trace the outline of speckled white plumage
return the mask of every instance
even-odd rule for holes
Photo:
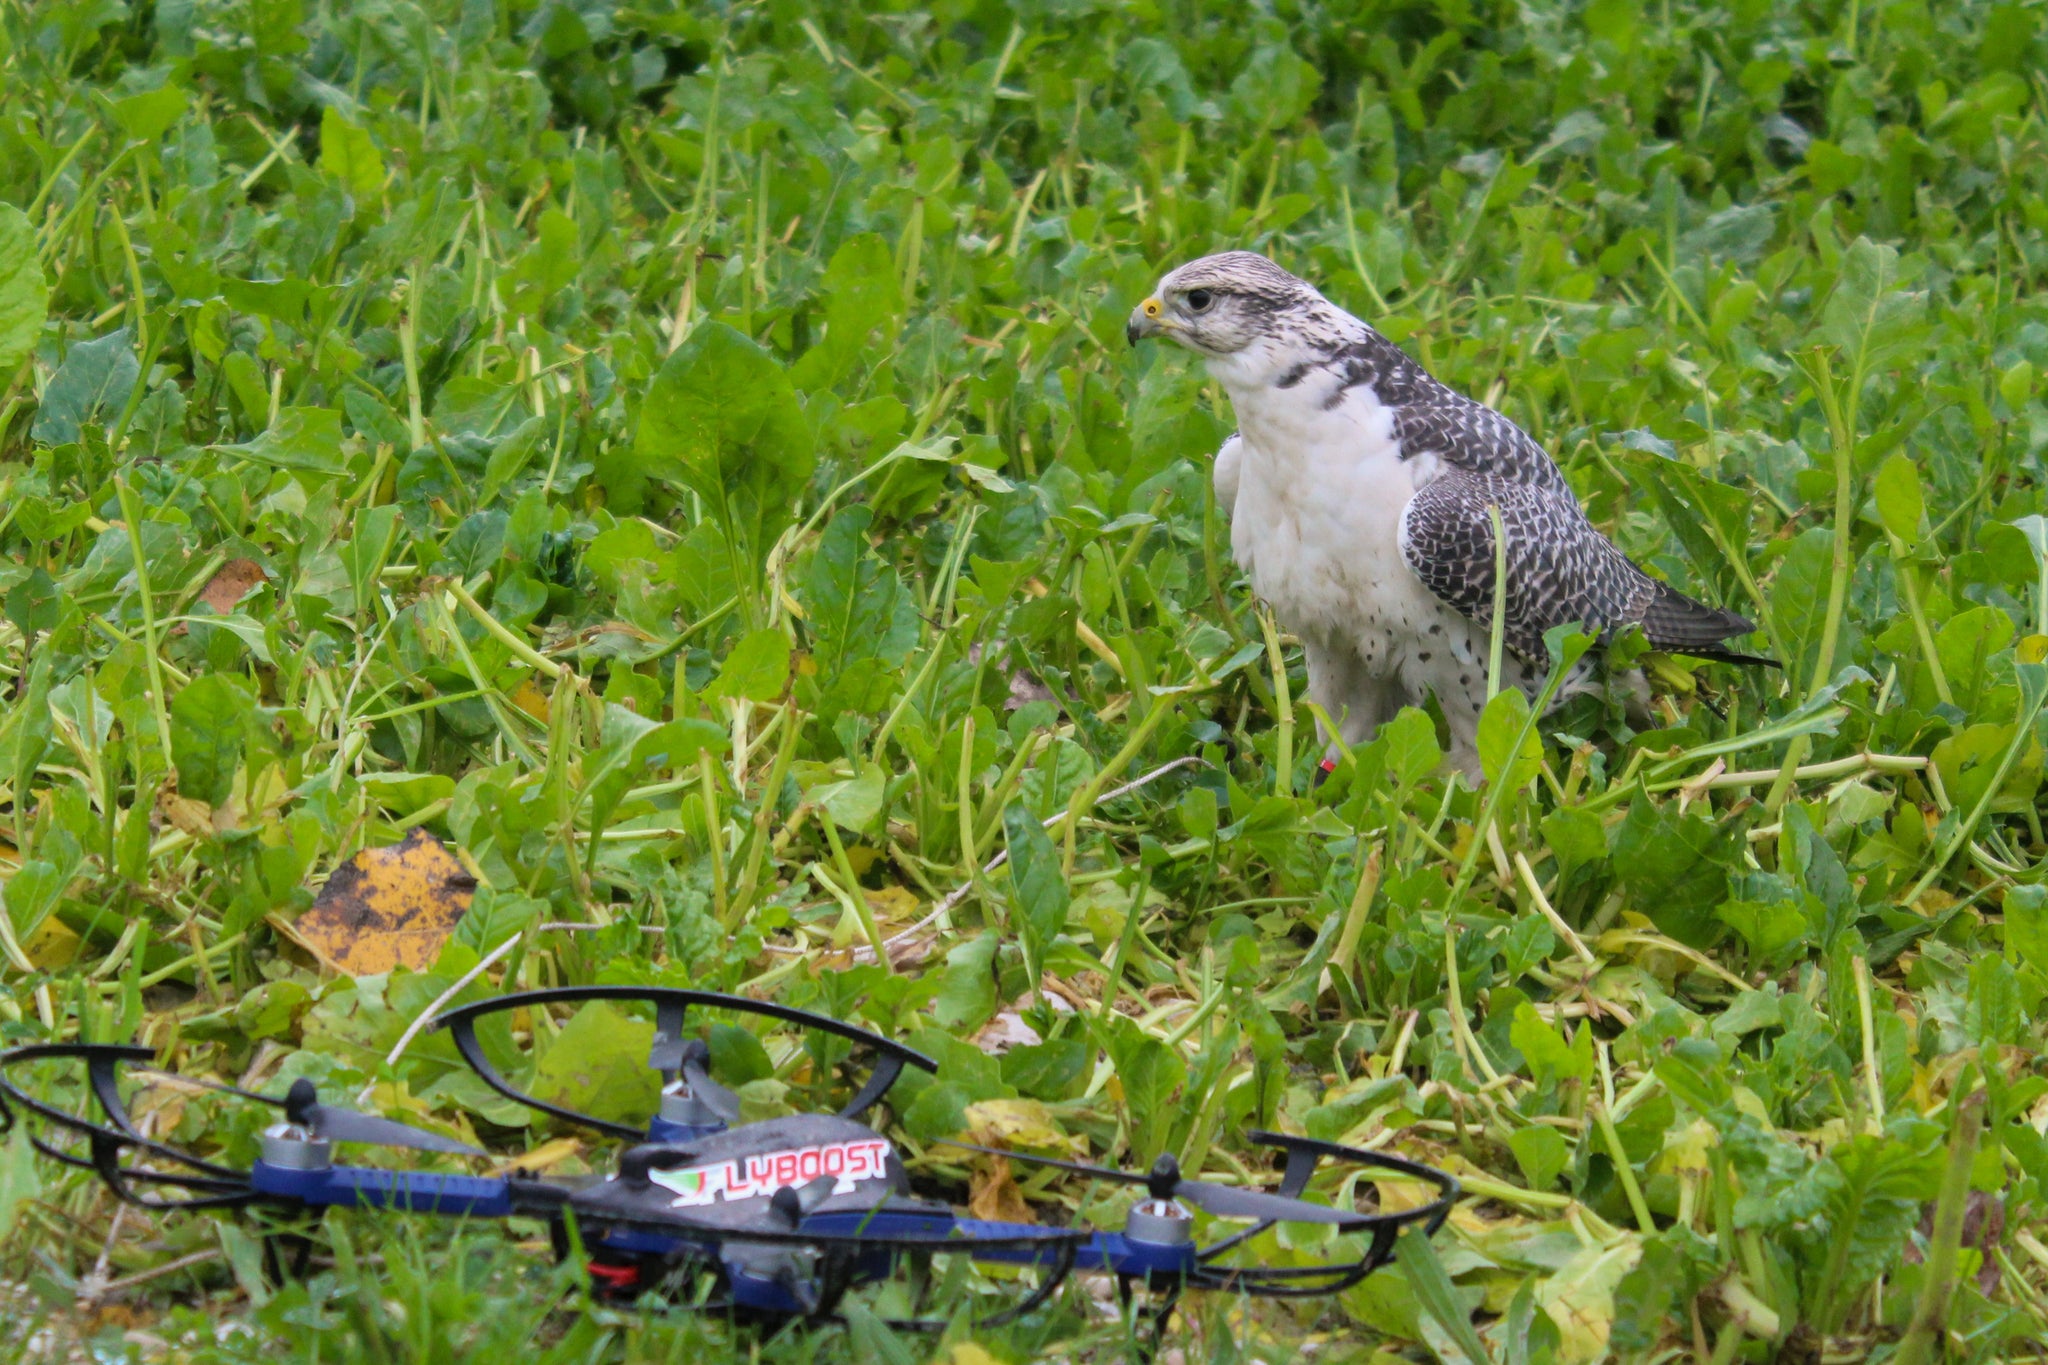
[[[1217,497],[1231,520],[1233,553],[1255,590],[1305,645],[1310,693],[1349,744],[1362,741],[1398,709],[1436,697],[1451,731],[1453,762],[1476,774],[1476,728],[1486,697],[1493,613],[1504,608],[1503,684],[1534,695],[1547,669],[1546,629],[1574,621],[1595,632],[1639,624],[1655,646],[1740,662],[1769,662],[1729,652],[1721,642],[1754,629],[1747,619],[1696,601],[1641,572],[1589,522],[1551,456],[1508,418],[1441,385],[1389,341],[1262,256],[1231,251],[1177,268],[1130,318],[1128,336],[1165,335],[1198,354],[1231,398],[1240,429],[1218,452],[1215,470]],[[1576,666],[1561,695],[1598,684],[1591,658]],[[1496,526],[1506,531],[1504,592],[1495,591]]]
[[[1240,429],[1217,458],[1217,498],[1230,517],[1232,552],[1252,586],[1308,651],[1309,696],[1335,722],[1346,744],[1362,743],[1403,705],[1418,705],[1434,692],[1450,726],[1454,761],[1467,769],[1475,763],[1474,732],[1486,689],[1488,631],[1435,597],[1407,565],[1401,551],[1402,519],[1414,493],[1437,472],[1431,456],[1403,462],[1390,411],[1367,385],[1341,389],[1339,376],[1319,371],[1294,388],[1277,390],[1272,381],[1313,356],[1298,348],[1270,345],[1250,357],[1208,358],[1208,368],[1232,399]]]

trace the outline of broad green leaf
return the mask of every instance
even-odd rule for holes
[[[1848,364],[1864,374],[1875,374],[1910,356],[1926,334],[1924,293],[1909,292],[1903,286],[1898,249],[1859,237],[1844,255],[1839,278],[1823,310],[1818,338],[1839,348]]]
[[[40,1169],[36,1153],[30,1143],[28,1125],[17,1122],[0,1145],[0,1240],[8,1239],[24,1205],[36,1199],[41,1193]]]
[[[654,1024],[624,1016],[606,1002],[598,1001],[584,1004],[557,1035],[537,1065],[529,1093],[546,1102],[614,1122],[642,1121],[653,1113],[657,1103],[661,1077],[647,1066],[654,1035]]]
[[[506,273],[500,286],[512,311],[530,315],[541,314],[577,277],[583,265],[577,223],[558,208],[545,208],[536,219],[535,240]]]
[[[870,549],[865,538],[873,514],[863,505],[836,514],[828,525],[808,568],[801,595],[813,641],[814,676],[807,680],[819,711],[880,711],[903,683],[897,673],[917,641],[916,606],[893,570]]]
[[[828,813],[838,826],[850,832],[859,833],[871,830],[880,814],[886,790],[885,774],[879,766],[871,764],[853,778],[815,785],[805,794],[807,799]]]
[[[2023,359],[2015,362],[1999,378],[1999,393],[2011,410],[2017,414],[2024,409],[2031,398],[2035,383],[2035,370],[2031,362]]]
[[[781,696],[790,675],[791,647],[789,638],[783,631],[770,628],[749,633],[734,645],[722,665],[719,675],[705,694],[714,697],[742,698],[760,702],[772,702]]]
[[[1119,1029],[1112,1039],[1110,1051],[1134,1131],[1133,1147],[1148,1159],[1156,1149],[1156,1139],[1147,1141],[1144,1135],[1161,1131],[1169,1117],[1166,1106],[1187,1078],[1186,1064],[1176,1050],[1135,1028]]]
[[[608,703],[604,706],[599,753],[586,760],[586,794],[594,827],[604,825],[633,786],[670,778],[687,778],[695,774],[702,754],[721,755],[731,744],[726,729],[695,716],[665,723],[651,721],[625,706]]]
[[[1487,703],[1478,723],[1476,742],[1483,771],[1489,783],[1505,785],[1510,790],[1518,789],[1534,779],[1542,764],[1543,750],[1537,727],[1529,723],[1530,711],[1529,700],[1517,687],[1506,687]]]
[[[1810,678],[1825,627],[1832,559],[1832,530],[1818,525],[1799,534],[1778,565],[1768,591],[1774,617],[1789,655],[1783,662],[1787,677]],[[1853,619],[1845,620],[1835,654],[1837,662],[1853,657],[1859,632]]]
[[[214,448],[231,456],[284,468],[331,474],[343,472],[341,415],[330,408],[305,407],[283,407],[275,422],[251,441],[241,445]]]
[[[176,85],[166,85],[154,90],[146,91],[112,101],[113,116],[128,137],[138,142],[153,142],[162,137],[183,115],[189,103],[188,91]]]
[[[1602,861],[1607,855],[1607,835],[1605,827],[1597,814],[1582,807],[1571,806],[1558,809],[1543,817],[1539,824],[1546,843],[1558,862],[1561,876],[1568,876],[1573,869]]]
[[[899,275],[890,245],[876,233],[861,233],[848,238],[837,247],[826,269],[821,291],[825,309],[825,336],[798,361],[792,376],[797,386],[809,392],[838,382],[858,359],[877,328],[882,329],[881,346],[885,353],[893,343],[903,308]]]
[[[1583,1026],[1578,1030],[1577,1037],[1569,1043],[1525,1001],[1516,1006],[1509,1034],[1510,1041],[1529,1066],[1531,1076],[1540,1085],[1568,1079],[1581,1079],[1591,1073],[1590,1035]]]
[[[1807,942],[1810,935],[1809,917],[1790,900],[1768,902],[1729,900],[1715,910],[1718,919],[1736,930],[1747,943],[1756,963],[1760,965],[1776,965],[1789,950]]]
[[[123,328],[97,340],[74,344],[44,391],[30,435],[39,443],[59,445],[77,441],[84,424],[95,417],[116,417],[134,389],[140,370],[129,329]]]
[[[246,684],[233,675],[215,673],[196,678],[177,693],[170,705],[172,756],[177,768],[180,795],[218,806],[231,794],[234,776],[246,746],[249,727],[257,708],[256,698]]]
[[[1025,953],[1031,980],[1035,981],[1056,937],[1065,926],[1069,899],[1058,852],[1040,823],[1022,804],[1013,804],[1005,810],[1003,820],[1008,852],[1014,924]]]
[[[1410,785],[1435,771],[1442,761],[1443,754],[1437,739],[1434,723],[1425,711],[1408,706],[1381,727],[1376,740],[1385,740],[1387,772],[1403,785]]]
[[[1880,467],[1874,482],[1875,500],[1880,517],[1889,532],[1907,545],[1915,544],[1919,539],[1924,511],[1924,502],[1917,469],[1908,456],[1894,453]]]
[[[386,173],[382,158],[370,134],[364,129],[350,123],[332,104],[323,111],[321,120],[319,168],[322,174],[334,180],[354,198],[361,202],[376,196],[383,185]]]
[[[1684,816],[1663,804],[1639,795],[1613,838],[1614,865],[1630,895],[1630,903],[1651,919],[1661,931],[1692,947],[1709,946],[1723,932],[1712,911],[1726,898],[1728,869],[1741,863],[1740,836],[1689,810]]]
[[[643,404],[634,451],[656,474],[676,478],[698,493],[706,509],[754,563],[759,563],[782,528],[791,521],[795,503],[816,464],[810,428],[784,371],[764,349],[725,323],[700,324],[660,368]]]
[[[394,547],[398,525],[398,509],[394,506],[384,505],[367,509],[356,515],[350,538],[341,550],[342,561],[348,574],[357,611],[365,611],[375,601],[381,585],[380,575]]]
[[[1571,1153],[1570,1146],[1556,1129],[1539,1124],[1513,1130],[1506,1140],[1530,1189],[1540,1191],[1551,1189],[1569,1161]]]
[[[24,636],[30,638],[53,629],[61,618],[62,596],[59,586],[41,565],[36,565],[7,592],[5,603],[6,616]]]
[[[46,317],[48,290],[38,261],[35,230],[20,209],[11,204],[0,204],[0,377],[9,380],[40,337]]]
[[[950,949],[941,976],[933,1015],[941,1025],[967,1035],[980,1028],[995,1012],[998,1004],[997,983],[994,966],[1000,942],[997,934],[984,932]]]
[[[2013,886],[2005,894],[2003,904],[2003,941],[2008,956],[2048,972],[2048,886]]]

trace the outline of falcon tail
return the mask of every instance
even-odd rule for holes
[[[1757,626],[1742,615],[1699,602],[1658,581],[1656,594],[1646,609],[1641,623],[1646,637],[1654,648],[1714,661],[1782,668],[1781,662],[1768,657],[1741,653],[1726,649],[1721,642],[1753,633]]]

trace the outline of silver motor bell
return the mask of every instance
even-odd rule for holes
[[[262,1160],[270,1166],[281,1169],[313,1171],[330,1169],[332,1162],[331,1142],[287,1121],[268,1126],[261,1135]]]
[[[1193,1215],[1176,1200],[1148,1199],[1135,1204],[1128,1214],[1124,1234],[1128,1241],[1165,1246],[1190,1245],[1194,1239]]]
[[[679,1125],[698,1127],[723,1126],[724,1120],[698,1097],[693,1092],[686,1081],[679,1078],[669,1083],[661,1092],[659,1115],[662,1120]]]

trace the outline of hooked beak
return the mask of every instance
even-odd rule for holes
[[[1161,334],[1170,324],[1165,320],[1163,304],[1156,295],[1147,298],[1133,310],[1128,321],[1126,331],[1127,342],[1134,346],[1142,339]]]

